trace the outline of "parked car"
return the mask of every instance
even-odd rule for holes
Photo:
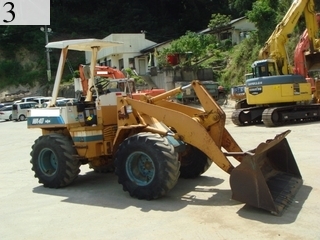
[[[32,101],[36,101],[37,103],[37,107],[42,108],[47,107],[47,104],[51,101],[52,97],[38,97],[40,98],[36,98]],[[57,97],[57,99],[56,101],[58,101],[66,98],[61,97]]]
[[[28,109],[34,108],[36,107],[38,103],[36,102],[17,102],[19,103],[14,103],[12,106],[12,120],[21,121],[22,121],[26,120],[27,116]]]
[[[43,96],[27,96],[29,97],[20,98],[22,99],[18,101],[21,102],[27,102],[36,101],[36,99],[45,97]]]
[[[59,107],[61,106],[65,106],[69,104],[71,105],[80,101],[76,98],[58,98],[56,101],[56,102],[55,106]],[[43,108],[46,108],[48,105],[50,101],[46,101],[48,102],[44,102],[42,105]]]
[[[11,121],[12,119],[12,107],[13,109],[12,105],[5,105],[7,106],[3,106],[0,110],[0,120]]]
[[[0,108],[3,108],[4,106],[11,105],[14,103],[12,102],[2,102],[4,103],[0,103]]]

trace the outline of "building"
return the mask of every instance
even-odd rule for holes
[[[112,34],[103,39],[106,39],[104,40],[123,42],[123,45],[115,47],[110,48],[106,48],[99,51],[97,57],[99,65],[105,65],[118,68],[119,69],[125,68],[130,68],[135,69],[141,75],[147,74],[148,68],[148,55],[141,54],[141,50],[157,44],[154,42],[146,39],[144,33],[140,33],[138,34]],[[91,52],[85,52],[85,57],[86,65],[90,63],[91,56]]]
[[[123,45],[111,48],[102,49],[98,53],[98,65],[105,65],[118,68],[118,69],[127,68],[135,69],[138,74],[142,76],[151,74],[152,75],[156,73],[158,65],[157,58],[157,53],[165,48],[169,47],[173,39],[162,43],[156,43],[145,38],[145,32],[138,33],[124,34],[122,33],[112,34],[104,38],[106,40],[123,42]],[[256,27],[245,17],[232,20],[227,25],[213,29],[208,28],[198,32],[201,34],[212,34],[216,35],[218,40],[222,41],[230,38],[233,44],[239,44],[244,38],[248,37],[250,32],[256,30]],[[91,53],[86,52],[86,64],[90,63]]]
[[[253,23],[249,21],[246,17],[242,17],[237,19],[231,20],[229,24],[212,29],[208,28],[201,31],[198,33],[207,34],[214,34],[217,38],[218,40],[222,41],[228,39],[232,40],[232,44],[238,44],[244,39],[249,36],[249,33],[253,31],[258,30],[257,29]]]

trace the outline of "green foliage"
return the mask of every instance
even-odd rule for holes
[[[219,13],[217,14],[212,14],[208,26],[211,29],[213,29],[225,26],[230,23],[231,19],[231,16],[229,15],[224,15]]]
[[[220,82],[223,86],[232,86],[244,83],[244,74],[251,72],[251,64],[257,59],[259,51],[261,47],[257,42],[257,34],[251,34],[250,37],[244,40],[238,45],[235,46],[229,57],[229,63],[226,68],[221,77]]]
[[[212,52],[214,47],[217,43],[216,39],[213,35],[207,34],[200,34],[193,32],[189,31],[184,35],[179,38],[179,39],[172,41],[171,46],[161,51],[159,58],[160,63],[165,64],[167,55],[179,54],[180,58],[180,62],[181,66],[190,66],[201,58],[205,56],[209,53]]]
[[[80,77],[80,73],[79,70],[75,70],[73,74],[73,78],[79,78]]]
[[[269,0],[260,0],[253,3],[253,7],[251,11],[248,11],[246,15],[250,21],[254,23],[258,30],[258,40],[260,44],[263,44],[274,30],[274,29],[277,24],[277,15],[276,8],[272,8],[269,4]],[[260,19],[264,19],[263,21]]]
[[[39,71],[35,70],[33,65],[28,65],[22,66],[19,62],[11,60],[2,60],[4,61],[0,61],[0,88],[2,88],[9,85],[14,85],[18,86],[19,84],[24,85],[28,85],[33,86],[36,81],[38,80],[41,75]]]
[[[241,15],[239,16],[242,16],[248,11],[252,9],[252,4],[257,0],[233,0],[235,1],[231,1],[231,9],[233,9]]]
[[[131,78],[133,78],[136,84],[140,85],[144,85],[146,84],[144,80],[134,72],[131,68],[127,68],[126,70],[125,68],[125,72],[126,72],[128,77]]]

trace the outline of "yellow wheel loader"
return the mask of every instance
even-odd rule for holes
[[[289,131],[280,134],[249,151],[243,151],[225,127],[226,115],[198,80],[193,81],[187,86],[179,87],[156,96],[141,95],[140,99],[134,99],[128,92],[107,92],[99,95],[99,91],[91,92],[85,101],[74,103],[61,107],[55,106],[67,50],[91,51],[91,72],[88,89],[95,89],[94,70],[98,50],[105,47],[112,47],[121,43],[92,39],[83,39],[48,43],[47,48],[61,48],[61,56],[52,95],[53,100],[47,108],[30,110],[27,120],[27,128],[42,128],[42,135],[33,144],[31,154],[32,169],[41,184],[50,188],[61,188],[70,184],[77,178],[82,164],[87,164],[94,169],[114,167],[119,182],[132,197],[150,200],[164,196],[174,187],[179,178],[194,178],[205,172],[213,162],[229,175],[233,199],[264,209],[276,215],[281,215],[284,209],[289,205],[302,183],[302,178],[286,138]],[[192,88],[200,101],[202,109],[195,108],[174,102],[170,100],[187,88]],[[229,157],[235,158],[239,163],[236,167],[229,161]]]

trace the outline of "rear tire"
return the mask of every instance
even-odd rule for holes
[[[31,159],[32,169],[35,173],[35,177],[39,179],[39,183],[43,183],[44,187],[54,188],[58,188],[66,186],[72,183],[77,177],[80,171],[80,162],[73,157],[73,156],[77,154],[72,144],[72,141],[67,137],[63,135],[54,133],[52,134],[41,136],[37,139],[32,147],[32,150],[30,154],[32,158]]]
[[[182,153],[180,153],[180,155],[179,159],[181,163],[180,172],[180,177],[183,178],[195,178],[199,176],[209,169],[210,165],[211,166],[212,162],[204,153],[197,148],[191,145],[187,145],[187,150]]]
[[[128,138],[120,145],[115,155],[115,172],[118,177],[118,182],[123,185],[123,190],[128,191],[131,196],[140,199],[145,199],[150,200],[158,198],[165,195],[168,191],[174,187],[179,177],[179,170],[180,164],[178,160],[178,155],[175,151],[173,146],[169,143],[167,139],[162,137],[158,134],[155,134],[146,132],[144,133],[139,133]]]

